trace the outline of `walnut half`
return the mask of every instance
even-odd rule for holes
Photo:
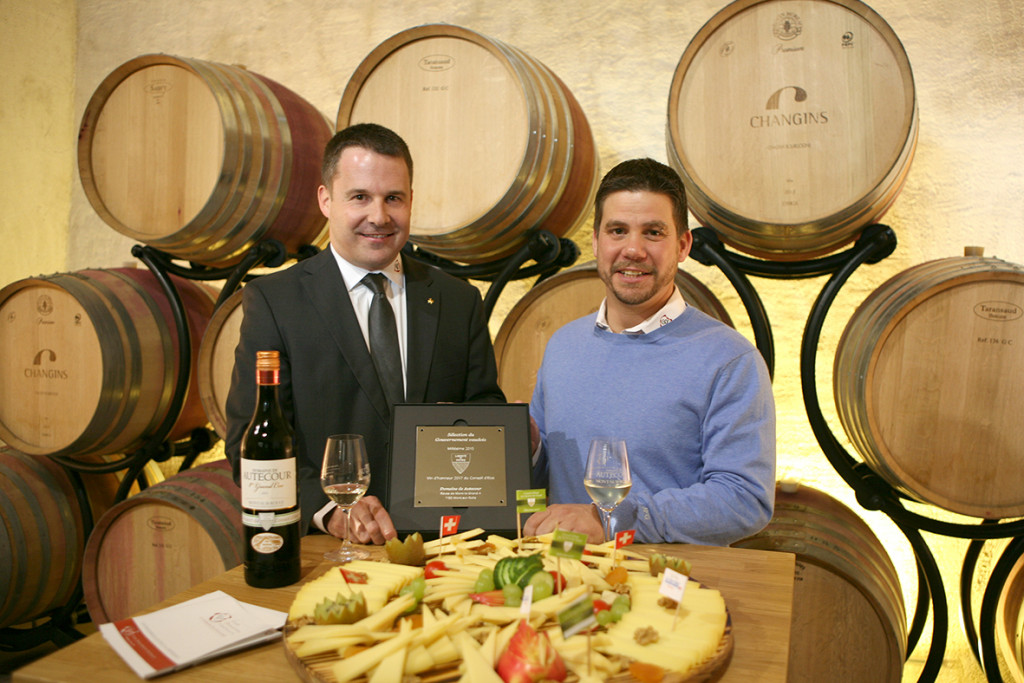
[[[640,645],[652,644],[658,642],[659,638],[658,632],[652,626],[648,626],[636,629],[634,633],[634,640]]]

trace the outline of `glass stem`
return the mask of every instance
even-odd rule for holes
[[[344,531],[345,531],[343,542],[343,548],[348,546],[350,543],[349,532],[350,534],[350,508],[343,508],[343,511],[345,519]]]
[[[601,514],[603,519],[604,525],[604,539],[606,543],[610,538],[610,513],[604,510],[601,510]]]

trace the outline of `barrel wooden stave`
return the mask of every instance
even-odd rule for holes
[[[305,244],[322,244],[326,225],[315,198],[323,149],[332,134],[329,123],[311,104],[278,83],[240,67],[166,55],[142,55],[119,66],[97,87],[84,113],[79,136],[79,171],[86,195],[101,218],[115,230],[184,259],[219,266],[236,264],[247,250],[263,239],[279,239],[292,253]]]
[[[765,259],[794,260],[828,253],[855,239],[863,227],[878,220],[892,204],[904,183],[916,146],[918,115],[913,78],[907,56],[894,32],[880,16],[859,0],[821,0],[795,3],[784,0],[736,0],[715,14],[690,41],[677,66],[668,98],[667,157],[686,183],[692,213],[704,224],[714,228],[726,243]]]
[[[85,548],[82,579],[86,605],[93,620],[98,623],[124,618],[237,565],[242,561],[242,535],[239,490],[232,480],[229,461],[218,460],[182,472],[114,506],[101,517]]]
[[[234,365],[234,352],[239,340],[243,313],[241,304],[242,300],[242,291],[238,290],[219,305],[212,316],[199,348],[197,379],[201,401],[210,424],[221,438],[226,438],[227,430],[226,401],[230,389]]]
[[[231,181],[227,181],[223,172],[209,203],[213,214],[203,220],[194,220],[177,225],[164,236],[152,239],[148,244],[164,249],[180,258],[201,262],[215,255],[233,254],[244,247],[247,239],[257,241],[265,228],[257,211],[279,191],[279,178],[284,159],[280,153],[276,154],[272,139],[280,139],[280,130],[275,121],[270,121],[261,104],[252,93],[251,82],[240,68],[188,59],[187,63],[217,97],[221,110],[231,114],[224,119],[233,123],[225,128],[225,134],[237,139],[239,153],[229,168]]]
[[[425,25],[396,34],[373,50],[356,69],[343,94],[337,118],[337,128],[364,121],[378,122],[395,130],[408,142],[417,160],[414,186],[418,199],[409,239],[421,248],[447,259],[469,263],[483,263],[510,256],[525,244],[533,230],[545,229],[560,237],[568,235],[584,223],[597,183],[596,145],[582,109],[564,84],[546,66],[514,47],[463,28],[446,25]]]
[[[206,424],[194,377],[189,378],[190,387],[179,415],[170,417],[171,397],[179,375],[177,331],[166,295],[150,271],[130,268],[80,271],[18,281],[0,290],[0,308],[4,314],[0,327],[0,344],[5,350],[0,371],[0,439],[29,454],[78,456],[128,451],[139,445],[166,420],[174,417],[170,437],[175,440]],[[213,309],[213,295],[205,286],[171,276],[185,309],[190,336],[200,340]],[[197,344],[192,347],[192,366],[198,354]]]
[[[833,387],[839,419],[856,450],[879,475],[911,498],[965,515],[993,519],[1024,516],[1024,429],[1016,408],[1015,389],[1024,379],[1024,267],[991,258],[957,257],[923,263],[897,274],[874,291],[853,314],[838,344],[833,372]]]
[[[906,614],[897,573],[879,540],[853,511],[820,491],[803,485],[791,493],[779,486],[776,490],[776,514],[766,528],[757,534],[737,542],[733,546],[795,553],[797,557],[789,674],[790,682],[900,681],[907,648]]]
[[[39,458],[4,447],[0,448],[0,547],[0,628],[26,622],[44,615],[67,604],[78,586],[85,537],[75,485],[68,473],[57,463],[45,458]]]
[[[237,180],[233,169],[243,158],[240,137],[231,133],[239,127],[234,112],[186,61],[155,55],[139,57],[115,68],[96,89],[82,117],[78,149],[79,170],[84,191],[100,217],[118,232],[142,241],[156,239],[196,220],[200,224],[212,219]],[[185,168],[191,169],[187,177],[174,172],[183,182],[156,190],[160,169]],[[174,145],[165,145],[166,133],[184,123],[188,123],[187,134]],[[130,124],[137,118],[148,123],[145,127]],[[228,183],[218,182],[223,176]]]
[[[1024,643],[1024,556],[1020,556],[1013,565],[1000,592],[996,607],[995,629],[994,638],[999,670],[1003,680],[1015,683],[1024,683],[1024,656],[1022,656],[1022,643]]]

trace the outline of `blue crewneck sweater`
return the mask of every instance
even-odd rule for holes
[[[599,436],[624,438],[628,448],[633,488],[613,514],[613,530],[636,529],[638,542],[687,542],[723,546],[760,530],[771,518],[774,500],[775,468],[775,411],[769,375],[760,353],[738,332],[690,306],[676,319],[649,334],[618,334],[595,326],[595,314],[573,321],[556,332],[548,342],[531,403],[531,413],[541,432],[543,446],[535,470],[552,503],[591,503],[582,482],[590,440]]]

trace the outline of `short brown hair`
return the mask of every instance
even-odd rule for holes
[[[413,173],[413,162],[407,144],[397,133],[381,125],[372,123],[360,123],[348,127],[336,133],[327,144],[325,148],[322,169],[322,184],[329,189],[336,170],[337,163],[345,148],[358,147],[367,149],[381,155],[403,159],[407,166],[411,185]]]
[[[680,236],[688,230],[685,188],[678,174],[668,166],[649,158],[627,160],[620,163],[610,170],[603,178],[596,193],[595,204],[594,231],[599,229],[603,215],[603,204],[608,195],[622,191],[632,192],[645,191],[666,195],[671,201],[677,231]]]

